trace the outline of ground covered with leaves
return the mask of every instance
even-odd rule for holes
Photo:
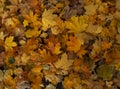
[[[0,89],[120,89],[120,0],[0,0]]]

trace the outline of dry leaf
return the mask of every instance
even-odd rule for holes
[[[48,48],[52,53],[57,55],[61,53],[60,49],[61,47],[60,48],[60,43],[57,43],[55,44],[51,42],[48,42]]]
[[[68,52],[69,51],[74,51],[75,53],[80,50],[82,43],[78,38],[71,36],[69,37],[69,41],[66,42]]]
[[[72,16],[70,20],[66,21],[65,22],[66,28],[71,30],[68,32],[72,32],[76,33],[85,31],[87,26],[88,26],[87,21],[88,17],[86,16],[79,16],[81,17],[76,16]]]
[[[57,15],[53,14],[53,10],[49,9],[50,10],[45,10],[42,15],[42,21],[44,30],[46,30],[48,28],[56,25],[56,19],[58,18]]]
[[[39,36],[41,32],[37,30],[39,29],[35,28],[34,29],[30,29],[25,32],[25,36],[28,38],[35,37]]]
[[[70,66],[72,65],[74,60],[68,60],[67,55],[65,52],[63,55],[62,53],[61,59],[60,59],[55,63],[54,64],[56,68],[65,70],[69,70]]]
[[[5,41],[5,47],[6,51],[10,50],[14,50],[13,49],[12,47],[18,46],[17,45],[14,41],[13,42],[14,36],[10,36],[6,38]]]
[[[57,56],[55,55],[51,55],[50,52],[45,49],[41,50],[40,48],[39,51],[39,52],[43,62],[48,63],[52,63],[56,61],[57,61]]]

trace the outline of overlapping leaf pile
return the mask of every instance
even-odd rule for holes
[[[120,0],[0,0],[0,89],[119,89],[120,87]]]

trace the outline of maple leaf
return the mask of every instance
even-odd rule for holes
[[[68,51],[72,51],[76,52],[80,50],[82,44],[80,40],[78,38],[71,36],[68,38],[71,40],[66,42],[67,48]]]
[[[62,82],[65,89],[73,89],[71,88],[77,89],[77,87],[80,87],[82,81],[78,75],[79,74],[72,73],[71,74],[70,73],[68,77],[65,77],[64,81]],[[78,89],[83,89],[81,85],[81,88]]]
[[[96,35],[102,32],[103,29],[102,26],[98,25],[93,25],[93,23],[89,22],[88,29],[87,27],[86,32],[90,33],[94,35]]]
[[[48,42],[48,48],[52,53],[57,55],[61,53],[60,49],[61,47],[60,48],[60,43],[57,43],[55,44],[51,42]]]
[[[13,43],[14,36],[10,36],[6,38],[5,41],[5,47],[6,51],[11,50],[13,49],[11,48],[17,46],[17,45],[14,41]]]
[[[37,28],[33,28],[35,29],[30,29],[25,32],[25,35],[27,38],[36,37],[40,34],[40,30],[39,32]]]
[[[69,70],[70,66],[72,65],[74,60],[68,60],[67,55],[65,52],[63,55],[62,53],[61,59],[59,59],[55,64],[54,62],[55,67],[61,69],[65,70]]]
[[[23,22],[23,25],[26,26],[27,26],[28,23],[30,23],[30,26],[35,27],[37,28],[41,26],[41,22],[39,20],[38,15],[33,13],[33,11],[30,11],[28,16],[27,14],[23,15],[25,19]]]
[[[87,15],[92,15],[96,14],[97,6],[98,5],[95,5],[92,3],[85,6],[86,13],[85,11],[86,16]]]
[[[22,48],[23,46],[23,51],[26,52],[30,52],[37,48],[37,46],[38,40],[33,38],[32,38],[28,40],[27,41],[25,44],[23,44]]]
[[[69,32],[73,32],[76,33],[85,31],[87,26],[88,26],[87,21],[87,16],[79,16],[81,17],[76,16],[72,16],[70,20],[69,21],[65,21],[65,24],[67,29],[71,29],[70,30]]]
[[[87,52],[88,51],[84,49],[86,48],[84,45],[83,48],[82,46],[77,54],[80,58],[83,58],[83,54],[84,56]]]
[[[36,66],[32,68],[30,72],[29,72],[27,76],[28,76],[28,79],[34,83],[39,84],[37,83],[41,83],[42,79],[42,75],[41,71],[42,67],[40,66]]]
[[[90,73],[89,67],[87,63],[83,62],[83,60],[77,59],[76,58],[73,64],[74,68],[74,71],[79,72],[81,72],[85,74],[85,75],[89,75]]]
[[[47,27],[48,28],[51,26],[57,25],[56,24],[57,15],[53,14],[53,10],[50,9],[48,10],[45,9],[45,10],[42,15],[42,20],[44,31]]]
[[[52,63],[56,61],[57,61],[57,56],[49,54],[51,53],[45,49],[41,50],[40,48],[39,51],[39,52],[41,56],[43,62],[48,63]]]

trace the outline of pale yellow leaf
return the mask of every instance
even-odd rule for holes
[[[49,28],[47,27],[52,26],[56,25],[56,21],[57,15],[53,14],[53,10],[49,9],[50,10],[45,10],[42,15],[42,20],[43,28]]]
[[[5,41],[5,47],[6,51],[11,50],[13,49],[11,48],[17,46],[17,44],[13,41],[14,37],[15,36],[10,36],[6,38]]]

